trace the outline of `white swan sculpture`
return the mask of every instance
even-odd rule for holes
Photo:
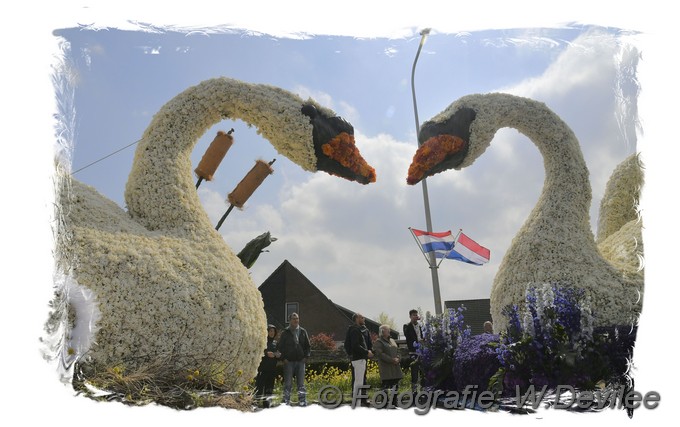
[[[322,170],[364,184],[375,181],[375,172],[362,158],[355,146],[352,126],[330,110],[276,87],[246,83],[225,77],[205,81],[184,91],[165,104],[153,118],[138,145],[125,193],[128,211],[123,210],[90,187],[69,178],[63,178],[60,195],[63,224],[59,231],[58,250],[59,265],[66,275],[66,299],[74,303],[64,346],[64,356],[72,361],[77,358],[86,366],[108,367],[122,363],[126,368],[160,359],[188,368],[208,360],[213,365],[226,367],[224,381],[238,387],[254,377],[266,339],[266,319],[261,296],[246,269],[215,229],[201,205],[193,181],[190,154],[199,137],[211,126],[226,118],[241,119],[258,127],[258,131],[273,144],[278,151],[308,171]]]
[[[600,253],[625,276],[633,279],[642,283],[644,273],[643,264],[643,258],[642,221],[638,213],[638,207],[641,195],[641,189],[644,183],[642,166],[638,154],[633,154],[620,163],[615,169],[607,182],[600,206],[596,241]]]
[[[469,95],[459,99],[423,125],[418,133],[421,144],[409,169],[407,183],[414,184],[426,177],[451,168],[461,169],[471,165],[488,147],[497,130],[504,127],[514,128],[528,137],[538,148],[544,159],[545,181],[539,200],[510,245],[495,277],[491,293],[491,313],[495,331],[505,330],[507,321],[502,314],[503,308],[509,305],[523,306],[527,286],[555,283],[584,289],[596,319],[594,326],[629,325],[635,322],[641,309],[642,274],[624,274],[603,258],[598,249],[589,223],[589,211],[591,192],[587,168],[577,139],[569,127],[543,103],[509,94],[493,93]]]

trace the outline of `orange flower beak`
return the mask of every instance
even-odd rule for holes
[[[324,171],[330,174],[363,184],[367,184],[376,181],[376,174],[374,169],[364,160],[355,144],[353,126],[339,116],[329,116],[327,112],[318,110],[312,103],[305,103],[301,109],[301,113],[309,118],[313,128],[312,134],[317,170]]]
[[[467,153],[468,144],[461,137],[445,134],[441,134],[430,138],[421,145],[416,152],[408,171],[407,184],[413,185],[425,178],[456,166]]]
[[[322,151],[325,156],[341,165],[345,169],[344,171],[336,170],[326,170],[328,173],[346,178],[364,184],[372,183],[376,181],[376,176],[375,169],[368,164],[361,155],[355,144],[354,136],[345,132],[341,132],[329,141],[321,146]]]

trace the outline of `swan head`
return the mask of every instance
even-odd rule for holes
[[[376,181],[376,171],[363,158],[355,145],[353,126],[348,122],[331,111],[320,107],[309,101],[302,105],[301,113],[308,117],[313,128],[312,134],[314,153],[317,170],[325,171],[330,174],[363,184],[367,184]]]
[[[459,167],[469,152],[470,126],[476,115],[474,109],[464,108],[457,111],[446,119],[440,122],[428,121],[422,126],[418,137],[419,145],[408,172],[407,183],[412,186],[427,177],[446,170]]]
[[[470,165],[482,154],[489,145],[496,131],[505,125],[509,117],[514,116],[525,99],[507,94],[494,93],[490,94],[476,94],[463,97],[453,103],[443,111],[422,125],[418,135],[419,147],[408,170],[407,184],[413,185],[430,176],[451,169],[461,169]]]

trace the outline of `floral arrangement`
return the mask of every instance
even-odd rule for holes
[[[327,143],[322,145],[322,152],[330,158],[336,160],[343,166],[351,170],[356,175],[367,177],[369,182],[376,182],[376,174],[375,169],[366,163],[361,156],[355,144],[354,136],[350,135],[346,132],[341,132]]]
[[[499,343],[499,334],[484,333],[477,335],[471,335],[466,339],[460,342],[454,354],[453,370],[452,370],[454,389],[460,392],[464,390],[466,386],[477,386],[477,390],[482,391],[486,389],[493,375],[497,373],[501,366],[497,356],[496,349]]]
[[[448,309],[446,313],[439,316],[428,315],[424,323],[422,340],[418,344],[416,351],[420,361],[422,371],[424,372],[423,385],[429,388],[451,390],[456,387],[452,376],[456,350],[462,342],[469,338],[471,332],[469,328],[464,325],[463,316],[464,306],[457,309]]]
[[[447,315],[426,318],[423,340],[417,350],[420,357],[426,388],[462,392],[468,386],[477,386],[476,391],[492,390],[499,396],[516,396],[516,386],[523,392],[531,385],[540,388],[545,386],[554,390],[557,385],[569,385],[580,390],[593,390],[597,387],[617,386],[628,382],[627,374],[635,340],[635,328],[594,326],[596,317],[583,290],[551,284],[545,284],[538,287],[527,287],[523,309],[516,305],[508,307],[504,311],[509,326],[499,334],[485,333],[473,336],[463,325],[463,308],[449,311]]]
[[[410,166],[409,166],[407,182],[410,186],[422,180],[426,172],[430,171],[436,165],[442,162],[448,155],[460,152],[465,147],[466,142],[459,137],[450,135],[439,135],[432,138],[430,143],[421,150],[416,153]]]
[[[526,292],[526,304],[522,310],[516,305],[505,308],[504,313],[508,319],[508,329],[500,334],[500,340],[495,350],[500,367],[491,380],[491,388],[513,394],[518,386],[523,390],[532,385],[540,387],[545,386],[553,389],[558,385],[570,385],[577,388],[593,390],[596,385],[623,381],[628,367],[626,361],[630,358],[635,337],[634,332],[625,336],[615,328],[594,328],[595,319],[584,290],[548,284],[539,287],[529,287]]]
[[[199,137],[211,126],[226,117],[243,120],[258,127],[258,131],[273,144],[276,149],[306,170],[317,170],[310,118],[301,113],[302,99],[284,90],[272,86],[251,84],[227,78],[218,78],[205,81],[184,91],[165,104],[154,117],[139,142],[125,192],[127,212],[88,186],[64,174],[59,183],[58,206],[59,229],[56,249],[59,267],[72,289],[84,289],[87,300],[81,303],[82,311],[97,314],[86,318],[76,314],[64,328],[49,325],[47,330],[62,334],[60,345],[70,362],[77,361],[85,373],[123,364],[130,374],[156,360],[172,360],[178,371],[183,370],[199,357],[210,358],[210,366],[238,366],[239,373],[224,370],[224,382],[240,390],[255,374],[266,339],[266,320],[261,296],[245,268],[214,229],[196,194],[191,169],[190,154]],[[57,310],[70,310],[67,292],[57,292]],[[48,322],[57,322],[68,317],[54,312]],[[335,113],[308,100],[317,109],[332,117]]]
[[[472,109],[476,115],[469,126],[468,154],[456,168],[463,168],[472,164],[489,146],[497,130],[504,127],[514,128],[528,137],[537,147],[544,158],[545,172],[544,186],[538,202],[513,240],[495,278],[491,294],[491,311],[494,327],[503,331],[508,325],[502,311],[504,307],[525,304],[524,290],[527,285],[539,286],[543,283],[559,283],[583,289],[593,309],[597,311],[596,326],[627,325],[634,324],[641,309],[640,298],[643,288],[642,276],[630,276],[615,268],[598,251],[589,222],[591,191],[587,168],[577,139],[567,124],[541,102],[508,94],[491,93],[470,95],[461,98],[426,123],[444,123],[462,109]],[[628,234],[620,237],[632,241],[635,237]],[[633,255],[634,262],[638,262],[637,256]],[[629,186],[622,180],[621,185]]]

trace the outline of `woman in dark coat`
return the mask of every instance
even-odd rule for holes
[[[258,368],[258,372],[256,378],[256,388],[255,393],[256,399],[262,401],[264,407],[270,407],[270,399],[273,393],[277,362],[281,355],[277,350],[277,340],[276,342],[277,328],[271,324],[267,326],[268,335],[266,348],[260,364]]]

